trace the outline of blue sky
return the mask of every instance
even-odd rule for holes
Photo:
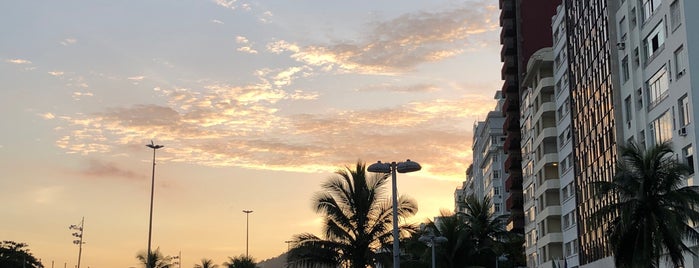
[[[181,250],[191,258],[188,267],[201,257],[211,257],[218,263],[244,252],[244,209],[252,209],[251,254],[261,260],[277,255],[287,248],[283,241],[300,232],[317,232],[321,222],[310,206],[311,196],[334,170],[358,161],[398,161],[410,158],[424,165],[421,172],[402,176],[398,190],[417,199],[421,212],[411,221],[419,221],[438,215],[441,208],[453,210],[453,193],[471,159],[472,124],[494,107],[493,97],[501,84],[500,78],[498,9],[496,1],[203,1],[9,1],[1,3],[0,56],[0,168],[5,172],[0,184],[0,202],[13,205],[0,207],[0,214],[10,216],[0,223],[0,238],[27,242],[43,261],[74,262],[75,253],[67,226],[86,216],[85,263],[94,267],[135,266],[135,252],[145,249],[151,153],[144,145],[152,139],[167,146],[158,152],[154,240],[168,255]]]

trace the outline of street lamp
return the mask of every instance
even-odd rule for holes
[[[392,203],[393,225],[393,268],[399,268],[400,266],[399,230],[398,227],[398,208],[397,210],[398,202],[396,176],[396,171],[399,173],[405,173],[418,171],[422,168],[418,162],[411,161],[409,159],[404,162],[391,162],[390,164],[379,161],[371,165],[366,169],[370,172],[379,173],[391,173],[392,179]]]
[[[79,245],[79,252],[78,257],[77,268],[80,268],[81,256],[82,247],[83,241],[83,232],[84,222],[84,218],[83,216],[79,225],[70,225],[69,228],[71,230],[75,230],[77,231],[71,235],[78,239],[73,241],[73,244]]]
[[[154,186],[155,170],[156,163],[155,160],[156,150],[164,147],[164,145],[155,145],[151,139],[151,143],[146,145],[149,148],[153,149],[152,172],[152,181],[151,188],[150,203],[149,226],[148,240],[147,253],[146,268],[150,268],[151,262],[151,245],[152,229],[153,207]]]
[[[249,245],[249,214],[253,212],[252,210],[243,210],[242,212],[246,214],[246,257],[249,257],[248,253]]]
[[[437,245],[437,244],[446,242],[449,240],[445,237],[441,236],[436,236],[432,228],[429,228],[429,230],[427,234],[423,234],[418,240],[426,244],[430,247],[431,247],[432,254],[431,262],[432,260],[432,268],[436,268],[436,253],[435,249]]]

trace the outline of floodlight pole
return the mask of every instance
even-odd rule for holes
[[[145,145],[153,150],[152,169],[152,181],[151,186],[150,203],[149,224],[148,241],[146,261],[146,268],[154,268],[150,266],[151,264],[151,248],[152,226],[153,211],[154,189],[155,168],[156,164],[155,159],[156,154],[156,150],[165,147],[162,145],[155,145],[151,139],[151,144]]]

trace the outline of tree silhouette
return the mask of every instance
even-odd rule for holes
[[[368,178],[365,164],[358,160],[354,170],[349,168],[338,170],[335,175],[322,184],[323,191],[316,194],[313,201],[316,212],[323,214],[325,219],[323,234],[323,238],[308,233],[296,235],[292,243],[293,247],[289,252],[287,259],[289,266],[340,266],[354,268],[362,268],[375,265],[380,262],[384,264],[390,263],[391,246],[392,236],[392,203],[386,193],[386,186],[390,182],[387,174],[378,174],[372,173]],[[401,196],[398,202],[398,216],[402,218],[414,215],[417,211],[417,205],[414,200]],[[401,230],[405,233],[414,230],[407,226],[401,226]]]
[[[692,224],[699,222],[699,186],[685,186],[685,178],[691,170],[688,165],[678,162],[668,141],[651,147],[646,150],[632,142],[619,148],[620,159],[617,163],[616,174],[611,182],[600,181],[594,183],[598,196],[614,195],[617,201],[605,206],[592,216],[595,225],[609,219],[607,231],[608,241],[612,249],[616,266],[621,268],[628,267],[658,267],[661,256],[665,255],[675,268],[684,266],[683,252],[692,252],[684,242],[699,243],[699,232],[692,228]]]
[[[11,241],[2,241],[0,244],[0,267],[7,268],[43,268],[44,266],[29,252],[28,245],[24,243]]]

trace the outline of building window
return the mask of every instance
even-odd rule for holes
[[[634,7],[631,9],[630,16],[631,14],[630,23],[631,29],[635,28],[635,27],[637,24],[637,18],[636,11],[636,7]]]
[[[645,54],[646,62],[650,61],[658,50],[659,50],[663,47],[665,39],[665,35],[664,30],[663,23],[661,22],[650,32],[648,36],[645,37],[643,43]]]
[[[634,48],[633,57],[633,64],[634,68],[636,68],[640,65],[639,48],[637,47]]]
[[[496,213],[502,212],[501,211],[501,204],[497,203],[495,204],[494,205],[494,209]]]
[[[685,161],[685,162],[690,168],[690,174],[693,174],[694,172],[693,152],[693,148],[692,145],[689,145],[682,150]]]
[[[681,12],[679,6],[679,0],[674,0],[670,5],[670,10],[671,28],[673,31],[681,25]]]
[[[643,14],[644,22],[648,20],[651,17],[655,11],[660,5],[662,1],[663,0],[641,0],[642,5],[643,9]]]
[[[626,120],[626,122],[630,122],[633,118],[633,114],[632,107],[631,108],[632,103],[631,96],[627,96],[624,101],[624,112]]]
[[[686,72],[687,64],[687,59],[686,52],[683,46],[680,46],[674,53],[674,57],[676,74],[676,78],[678,78],[678,79],[683,76]]]
[[[629,66],[628,55],[626,55],[622,60],[621,69],[622,67],[622,77],[623,81],[621,82],[626,82],[628,81],[630,77]]]
[[[619,22],[619,35],[620,39],[619,40],[623,42],[624,41],[625,41],[627,33],[626,26],[626,18],[624,17],[623,16]]]
[[[691,123],[691,110],[689,106],[689,101],[687,95],[682,96],[678,101],[679,119],[679,125],[683,127]]]
[[[651,134],[653,138],[652,140],[657,144],[659,144],[672,138],[672,117],[671,112],[667,111],[660,116],[656,119],[651,122],[650,127]]]
[[[653,107],[659,103],[663,99],[668,96],[668,90],[669,84],[668,79],[666,73],[666,69],[664,66],[654,74],[646,83],[647,90],[648,94],[649,107]]]
[[[500,194],[500,187],[493,187],[494,194],[495,196],[499,196]]]

